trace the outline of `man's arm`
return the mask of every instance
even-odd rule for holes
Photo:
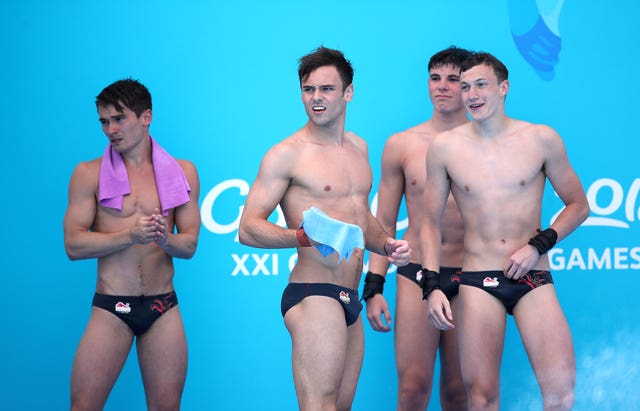
[[[427,154],[427,177],[424,195],[425,208],[420,233],[420,246],[423,269],[439,274],[441,245],[441,224],[450,190],[450,180],[445,166],[444,159],[446,152],[445,142],[448,137],[442,139],[436,138],[431,144]],[[454,328],[452,313],[448,299],[440,289],[436,289],[424,296],[427,300],[427,315],[437,329],[446,330]],[[423,272],[424,277],[427,272]]]
[[[556,192],[565,205],[565,207],[555,220],[551,227],[557,232],[559,241],[566,237],[578,227],[588,216],[590,211],[588,202],[582,185],[575,171],[569,162],[565,146],[559,135],[555,131],[550,130],[551,135],[548,142],[548,155],[544,167],[545,173]]]
[[[68,256],[71,260],[86,259],[106,256],[128,247],[134,243],[134,234],[130,228],[110,233],[105,233],[90,231],[95,219],[97,207],[96,200],[96,195],[98,187],[98,178],[99,162],[93,161],[81,163],[75,168],[70,181],[68,193],[68,206],[64,218],[63,225],[65,249]],[[137,236],[141,239],[142,233],[138,229]]]
[[[239,225],[239,241],[245,245],[261,248],[290,248],[300,246],[296,236],[296,229],[289,229],[281,227],[268,221],[268,218],[282,199],[289,186],[291,177],[291,170],[295,162],[295,154],[291,148],[287,147],[283,142],[270,149],[262,160],[259,171],[246,199]]]
[[[382,157],[381,172],[382,170],[378,191],[378,204],[376,217],[382,228],[390,237],[395,238],[397,221],[399,209],[404,191],[404,174],[401,165],[400,148],[395,140],[391,137],[385,146]],[[388,259],[376,253],[370,253],[369,266],[371,272],[385,276],[389,265]]]
[[[545,160],[543,166],[544,173],[565,205],[565,207],[557,217],[550,227],[557,233],[557,241],[563,239],[576,229],[589,215],[589,205],[582,186],[578,177],[568,160],[566,150],[561,138],[554,130],[546,126],[538,126],[538,131]],[[505,263],[504,269],[506,278],[517,279],[524,275],[537,263],[541,256],[541,252],[531,244],[526,244],[511,255]]]
[[[401,152],[397,140],[392,136],[387,142],[383,151],[381,167],[381,177],[378,189],[378,204],[376,217],[385,232],[395,238],[398,213],[404,190],[404,175],[400,156]],[[382,290],[389,264],[388,259],[376,253],[369,253],[369,271],[366,276],[363,292],[367,307],[367,318],[372,328],[377,331],[387,332],[392,329],[386,324],[391,324],[391,314],[386,300],[382,294]],[[383,315],[386,323],[382,321]]]
[[[368,211],[368,221],[367,228],[364,234],[365,244],[366,249],[382,256],[386,256],[388,262],[400,266],[408,265],[411,255],[411,250],[407,241],[403,240],[397,240],[389,236],[382,227],[376,218]]]
[[[192,257],[196,250],[201,223],[199,207],[198,203],[199,199],[200,186],[198,174],[194,165],[190,161],[181,160],[180,164],[187,179],[191,190],[189,194],[190,201],[174,209],[174,220],[177,231],[175,234],[167,226],[166,218],[157,209],[152,216],[158,225],[158,238],[156,241],[165,252],[173,257],[188,259]]]

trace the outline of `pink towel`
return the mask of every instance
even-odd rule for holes
[[[158,193],[163,215],[167,216],[169,210],[190,201],[189,195],[190,187],[181,167],[174,158],[151,138],[152,154],[152,163],[155,175]],[[126,168],[121,155],[109,144],[106,149],[103,156],[99,176],[99,201],[100,205],[122,211],[123,196],[130,193],[130,187]]]

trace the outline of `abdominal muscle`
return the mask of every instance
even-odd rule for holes
[[[528,243],[528,239],[513,238],[484,240],[467,236],[465,244],[463,269],[466,271],[483,271],[496,270],[500,271],[504,270],[509,260],[514,253]],[[531,269],[544,270],[549,270],[549,263],[545,253]]]
[[[113,295],[153,295],[173,291],[173,280],[174,269],[172,259],[157,244],[147,244],[145,245],[134,245],[122,251],[98,259],[98,281],[96,287],[96,292]]]

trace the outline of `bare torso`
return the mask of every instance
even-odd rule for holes
[[[96,291],[102,293],[120,295],[152,295],[167,292],[173,290],[172,282],[174,271],[172,258],[154,242],[147,244],[134,244],[122,250],[98,258],[98,276]],[[155,177],[151,163],[145,163],[141,168],[127,166],[127,171],[129,178],[131,194],[124,196],[122,212],[97,205],[94,221],[91,230],[96,232],[107,233],[127,229],[133,226],[140,218],[151,215],[156,208],[161,208],[156,188]],[[97,204],[98,172],[100,164],[100,158],[91,162],[91,167],[96,171],[92,175],[95,181]],[[170,210],[167,220],[168,227],[174,227],[174,211]]]
[[[450,132],[445,163],[451,182],[451,190],[464,217],[465,236],[464,243],[465,254],[463,268],[468,271],[502,270],[504,263],[511,254],[527,243],[528,239],[536,234],[536,229],[540,227],[541,203],[545,182],[543,167],[545,161],[539,134],[543,129],[538,126],[520,121],[510,120],[505,132],[494,138],[482,138],[474,134],[469,124]],[[544,255],[534,268],[548,269],[548,261]]]
[[[372,175],[369,163],[366,145],[363,140],[351,133],[345,133],[342,144],[331,142],[312,142],[303,132],[299,131],[281,143],[289,152],[286,161],[293,161],[289,173],[292,177],[289,186],[280,203],[285,216],[288,227],[295,228],[300,226],[303,211],[313,206],[317,207],[335,219],[360,226],[366,233],[369,212],[368,197],[372,182]],[[298,248],[298,261],[290,276],[290,282],[323,282],[336,284],[353,289],[357,288],[362,269],[363,250],[357,248],[349,260],[342,260],[339,264],[336,252],[324,258],[316,248]]]

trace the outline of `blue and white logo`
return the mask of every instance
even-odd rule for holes
[[[551,81],[555,75],[555,68],[559,61],[559,55],[561,48],[561,38],[559,34],[558,21],[564,0],[508,0],[508,12],[512,37],[520,53],[542,80]]]

